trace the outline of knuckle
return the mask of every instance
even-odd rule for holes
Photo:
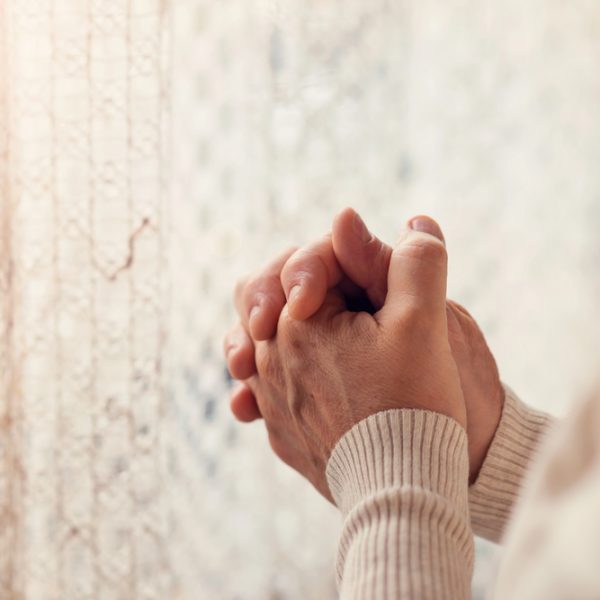
[[[242,299],[243,309],[247,316],[252,308],[259,303],[261,297],[260,288],[260,283],[261,281],[260,276],[254,276],[249,278],[241,296]]]
[[[245,305],[249,309],[260,302],[264,298],[283,294],[281,283],[279,276],[273,273],[268,273],[264,272],[256,275],[250,279],[245,287],[243,296]]]
[[[255,357],[256,367],[259,377],[264,380],[271,383],[277,383],[281,382],[283,375],[277,353],[274,344],[270,342],[264,342],[257,345],[255,352]]]
[[[244,380],[250,377],[255,371],[254,357],[252,352],[248,349],[244,349],[232,352],[231,352],[227,359],[227,366],[232,378],[240,380]]]
[[[291,246],[274,260],[261,269],[250,275],[240,278],[236,283],[234,289],[234,296],[237,301],[241,303],[247,303],[255,300],[254,296],[265,290],[268,293],[281,289],[280,275],[285,262],[299,249],[295,246]]]
[[[286,305],[280,314],[277,333],[279,338],[285,343],[293,343],[298,337],[299,329],[303,326],[301,322],[291,317],[287,305]]]
[[[332,262],[333,254],[331,235],[329,234],[317,242],[306,246],[297,250],[289,259],[282,270],[281,279],[289,285],[293,282],[297,282],[307,276],[319,275],[323,272],[327,273],[328,269],[328,263]]]
[[[272,368],[272,361],[273,363],[272,355],[268,348],[268,344],[261,343],[257,345],[255,351],[255,357],[257,370],[259,377],[266,377]]]
[[[282,270],[281,277],[282,281],[290,282],[296,279],[296,278],[307,270],[311,268],[311,264],[314,260],[313,254],[309,251],[305,249],[298,249],[287,261]]]
[[[247,333],[241,321],[238,321],[225,335],[223,339],[223,347],[225,355],[234,349],[244,349],[253,346],[252,342]]]
[[[446,263],[448,259],[447,251],[444,245],[441,241],[433,240],[416,239],[407,243],[403,249],[403,254],[419,261],[431,263],[438,265],[442,265]]]
[[[244,300],[247,300],[249,296],[255,293],[260,286],[261,279],[262,279],[260,274],[254,274],[246,279],[246,283],[242,291],[243,296]]]

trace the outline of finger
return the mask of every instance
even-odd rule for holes
[[[241,384],[231,393],[230,404],[230,408],[235,418],[239,421],[248,423],[262,418],[261,414],[256,401],[254,395],[250,389],[246,384]]]
[[[326,295],[321,307],[313,318],[323,323],[329,322],[332,318],[341,313],[347,311],[346,300],[341,292],[336,288],[332,288],[327,291]]]
[[[270,339],[275,335],[278,320],[282,309],[286,302],[286,298],[282,288],[280,277],[281,271],[290,256],[295,252],[295,248],[285,251],[256,275],[239,283],[236,287],[234,296],[236,307],[244,327],[256,341]]]
[[[391,257],[388,278],[388,292],[384,306],[377,316],[379,321],[396,321],[399,313],[405,308],[416,309],[424,317],[428,317],[429,322],[435,321],[446,326],[447,256],[443,235],[438,224],[428,217],[419,216],[411,220],[394,249]]]
[[[472,316],[466,308],[460,304],[452,300],[447,300],[447,303],[451,308],[460,313],[469,319],[474,320]]]
[[[256,373],[255,356],[254,344],[248,333],[247,333],[240,322],[226,335],[224,342],[224,350],[229,371],[231,375],[234,379],[243,380],[247,379]]]
[[[297,320],[304,320],[315,314],[322,305],[326,296],[328,289],[337,285],[342,280],[342,273],[333,249],[331,236],[327,235],[317,242],[308,245],[295,252],[286,263],[281,274],[281,282],[287,299],[289,313],[291,317]]]
[[[332,239],[335,255],[342,270],[348,279],[365,291],[374,308],[378,310],[383,306],[387,292],[389,263],[392,253],[392,248],[370,233],[360,216],[352,208],[347,208],[337,215],[334,221],[332,229]]]

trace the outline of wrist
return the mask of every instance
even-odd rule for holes
[[[470,485],[475,482],[486,459],[491,446],[496,436],[502,417],[506,395],[506,390],[499,380],[495,393],[491,395],[481,409],[475,411],[473,406],[468,414],[467,427],[469,450],[469,460],[470,466],[469,481]]]

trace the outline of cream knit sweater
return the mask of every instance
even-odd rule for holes
[[[339,547],[337,575],[342,600],[433,599],[463,600],[470,597],[474,533],[495,541],[502,540],[517,499],[520,498],[508,531],[506,554],[493,598],[517,600],[600,599],[600,400],[592,399],[543,444],[539,443],[554,423],[548,415],[529,409],[508,388],[501,421],[476,483],[468,489],[467,434],[456,422],[440,414],[419,410],[394,410],[378,413],[359,423],[339,441],[328,463],[327,474],[331,492],[345,519]]]

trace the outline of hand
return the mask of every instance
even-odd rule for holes
[[[242,320],[227,336],[226,343],[229,369],[234,377],[244,381],[256,373],[254,343],[248,331],[258,340],[270,339],[275,333],[278,319],[293,286],[302,283],[302,293],[289,302],[289,315],[301,319],[309,318],[322,305],[328,288],[336,288],[359,307],[380,309],[387,294],[387,277],[392,249],[370,234],[357,214],[352,209],[345,209],[334,221],[332,234],[300,250],[290,249],[253,278],[239,283],[236,292],[236,304]],[[467,429],[469,438],[470,480],[474,481],[483,462],[500,420],[504,395],[495,361],[477,324],[465,309],[451,301],[447,301],[448,332],[451,347],[458,368],[467,409]],[[250,421],[261,417],[254,395],[246,384],[240,384],[232,396],[231,409],[239,420]],[[250,319],[249,315],[253,306],[260,306],[260,311]]]
[[[446,250],[440,238],[408,228],[390,257],[388,291],[384,306],[374,314],[348,311],[345,298],[339,290],[327,291],[324,303],[315,315],[303,321],[292,317],[287,306],[282,310],[275,338],[256,344],[257,374],[249,382],[267,426],[271,446],[279,457],[310,480],[321,493],[329,497],[325,474],[325,467],[335,444],[353,425],[373,414],[393,408],[418,408],[445,414],[466,428],[466,411],[458,371],[449,345],[446,309]]]

